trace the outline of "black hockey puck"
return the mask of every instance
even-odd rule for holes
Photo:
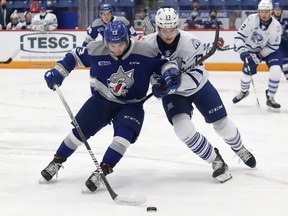
[[[156,212],[157,211],[157,207],[153,207],[149,206],[151,207],[147,207],[147,211],[150,212]]]

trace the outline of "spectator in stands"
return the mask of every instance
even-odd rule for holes
[[[147,14],[147,9],[142,9],[144,8],[140,9],[139,10],[138,15],[141,21],[141,25],[143,29],[143,34],[146,35],[150,34],[155,32],[155,28],[153,23],[152,22],[149,18]]]
[[[22,24],[20,21],[19,23],[17,11],[16,9],[11,15],[10,18],[11,22],[8,23],[6,27],[6,30],[21,30]]]
[[[21,29],[25,29],[30,30],[32,29],[32,16],[30,12],[28,11],[27,10],[24,14],[24,21]]]
[[[35,15],[32,20],[32,29],[36,31],[42,32],[51,31],[57,29],[58,25],[58,21],[56,15],[52,13],[48,13],[46,10],[46,8],[42,6],[40,9],[40,13]]]
[[[184,24],[184,29],[202,29],[203,27],[203,22],[200,16],[199,15],[199,8],[197,7],[193,7],[191,14],[191,17],[187,18],[187,19]]]
[[[198,7],[196,8],[200,9],[200,4],[199,0],[193,0],[192,8]]]
[[[209,16],[208,20],[204,21],[203,24],[204,28],[207,29],[215,29],[216,27],[217,22],[221,30],[222,28],[223,30],[223,26],[222,22],[217,20],[217,11],[216,9],[212,9],[211,11],[210,9]]]
[[[0,15],[0,24],[2,27],[2,29],[6,29],[7,24],[10,22],[10,18],[12,13],[13,13],[13,9],[7,7],[7,1],[5,0],[1,0]]]

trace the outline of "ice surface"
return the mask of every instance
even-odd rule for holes
[[[193,121],[199,131],[205,135],[214,146],[218,148],[229,167],[233,178],[222,185],[211,177],[212,166],[199,158],[177,139],[163,112],[160,101],[154,98],[149,99],[145,105],[146,117],[142,132],[137,142],[131,146],[112,174],[107,177],[114,190],[121,196],[147,196],[147,202],[139,207],[124,206],[115,204],[104,187],[93,194],[81,194],[85,182],[95,167],[84,145],[64,164],[64,169],[60,170],[58,180],[47,184],[39,184],[40,172],[52,159],[55,151],[62,140],[72,128],[69,117],[56,93],[48,89],[43,78],[44,70],[31,70],[1,69],[0,74],[0,215],[5,216],[56,216],[103,215],[113,216],[144,215],[173,216],[283,216],[288,214],[288,142],[287,135],[288,105],[288,82],[283,77],[275,100],[282,105],[281,113],[267,112],[264,92],[267,85],[268,73],[260,73],[253,77],[262,110],[257,109],[255,95],[252,88],[249,96],[238,104],[232,104],[232,98],[239,92],[240,72],[210,72],[210,79],[219,92],[226,106],[230,117],[238,127],[242,135],[244,145],[253,152],[257,160],[257,169],[250,169],[244,165],[218,135],[216,135],[211,125],[206,124],[200,114],[195,110]],[[61,89],[74,114],[90,95],[88,70],[76,70],[65,80]],[[88,141],[99,162],[112,139],[112,127],[108,126]],[[152,213],[146,212],[146,206],[156,206],[159,211]]]

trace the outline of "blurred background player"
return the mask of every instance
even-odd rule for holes
[[[174,76],[177,76],[180,72],[175,62],[170,62],[166,59],[161,58],[157,51],[143,43],[130,39],[127,28],[122,21],[113,21],[108,23],[104,32],[104,41],[93,41],[85,47],[78,47],[66,54],[65,58],[57,63],[55,67],[45,73],[45,79],[49,88],[53,89],[54,84],[60,86],[64,80],[75,67],[79,65],[96,68],[97,76],[95,92],[84,104],[75,117],[87,140],[88,139],[110,123],[113,125],[113,139],[106,151],[101,162],[101,167],[105,175],[112,173],[113,169],[122,158],[130,144],[135,142],[141,130],[144,119],[144,113],[143,106],[150,83],[150,78],[155,72],[166,81],[167,86],[172,89],[177,87],[179,82],[171,82]],[[75,127],[62,142],[57,150],[53,160],[49,164],[40,174],[49,182],[56,174],[62,165],[74,152],[82,142],[82,141]],[[86,181],[86,185],[90,191],[94,191],[100,186],[101,178],[97,169]],[[132,62],[137,62],[137,64],[129,64]]]
[[[155,28],[153,23],[152,22],[149,18],[147,14],[147,9],[146,9],[140,8],[142,9],[139,9],[138,15],[141,21],[141,25],[143,29],[143,35],[147,35],[155,32]]]
[[[6,29],[7,24],[10,22],[11,14],[13,13],[13,9],[12,8],[8,8],[7,5],[7,1],[5,0],[1,0],[0,15],[0,24],[2,27],[2,29]]]
[[[273,15],[280,23],[282,27],[282,32],[281,41],[279,49],[282,55],[283,59],[283,64],[282,69],[285,76],[288,81],[288,18],[284,18],[283,15],[283,8],[282,8],[280,3],[279,2],[275,2],[273,6]]]
[[[266,105],[270,108],[277,110],[281,107],[280,104],[275,101],[274,97],[278,89],[282,72],[282,56],[279,49],[281,39],[282,29],[280,23],[271,15],[273,7],[271,1],[267,0],[262,0],[258,5],[258,13],[249,15],[239,29],[235,38],[235,50],[240,54],[240,58],[244,63],[242,71],[243,71],[240,83],[241,85],[241,92],[232,99],[233,103],[237,103],[248,96],[251,82],[252,76],[256,74],[258,65],[261,61],[265,61],[269,69],[269,75],[268,88],[265,92],[266,96]]]
[[[32,20],[32,28],[34,31],[43,32],[49,31],[56,30],[58,26],[58,21],[56,15],[52,13],[49,13],[47,12],[45,7],[43,5],[40,9],[40,13],[35,15]]]
[[[112,6],[109,4],[102,4],[99,9],[99,13],[100,17],[93,21],[91,25],[87,28],[87,33],[85,39],[85,40],[82,45],[85,46],[91,41],[93,41],[97,39],[100,34],[103,37],[104,30],[108,22],[120,20],[124,23],[127,28],[130,35],[133,36],[137,36],[137,34],[135,30],[128,20],[124,17],[118,16],[113,16],[112,11]]]
[[[239,130],[227,116],[225,107],[217,91],[208,79],[208,74],[202,64],[195,67],[194,65],[196,61],[203,57],[204,47],[200,40],[193,35],[185,31],[178,29],[179,19],[177,12],[172,8],[162,8],[157,11],[155,20],[157,32],[143,37],[143,42],[148,44],[158,50],[164,58],[178,61],[178,65],[182,73],[182,81],[180,87],[172,94],[167,95],[165,91],[162,90],[161,86],[162,79],[158,80],[159,88],[155,84],[152,89],[153,93],[156,97],[162,98],[162,104],[169,122],[173,125],[174,131],[178,138],[193,152],[198,156],[207,162],[212,164],[213,173],[212,177],[222,182],[229,180],[232,176],[228,171],[228,167],[219,153],[218,149],[214,148],[204,135],[197,131],[191,119],[193,114],[193,103],[203,116],[206,122],[212,124],[215,131],[232,149],[241,159],[246,165],[252,168],[256,166],[256,161],[253,155],[244,147]]]
[[[137,36],[137,34],[135,30],[128,20],[124,17],[118,16],[113,16],[112,11],[112,6],[109,4],[103,4],[100,6],[99,13],[100,17],[93,21],[93,22],[87,29],[87,33],[84,41],[82,45],[84,47],[86,47],[89,42],[97,40],[103,40],[104,34],[104,30],[107,24],[112,21],[122,21],[126,27],[130,36]],[[90,87],[92,95],[95,91],[94,89],[95,87],[96,75],[97,73],[94,68],[90,68]]]
[[[11,15],[10,20],[12,21],[8,23],[6,27],[6,30],[21,30],[23,24],[20,22],[19,21],[17,11],[16,9]]]

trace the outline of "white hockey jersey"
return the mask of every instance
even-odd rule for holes
[[[159,51],[164,57],[177,61],[179,68],[183,72],[182,77],[181,85],[180,86],[175,93],[176,94],[184,96],[189,96],[200,90],[204,86],[207,81],[208,76],[208,72],[204,68],[202,63],[198,66],[194,66],[196,61],[203,57],[204,53],[204,48],[202,42],[197,38],[193,35],[187,32],[178,29],[179,39],[178,43],[175,50],[166,50],[165,53],[161,53],[162,48],[160,47],[162,46],[157,39],[158,32],[153,33],[143,37],[141,42],[148,43],[153,47]]]
[[[22,26],[22,23],[18,22],[17,24],[12,24],[11,22],[7,24],[6,29],[7,30],[21,30]]]
[[[239,29],[236,36],[234,41],[236,50],[240,55],[243,51],[248,51],[252,53],[259,53],[263,58],[274,52],[278,49],[281,41],[281,26],[277,20],[273,16],[271,23],[267,27],[261,24],[260,19],[258,13],[249,15]]]
[[[45,17],[40,14],[37,14],[33,17],[32,22],[32,28],[33,30],[41,32],[50,31],[57,29],[58,25],[58,23],[56,15],[51,13],[46,13]]]

